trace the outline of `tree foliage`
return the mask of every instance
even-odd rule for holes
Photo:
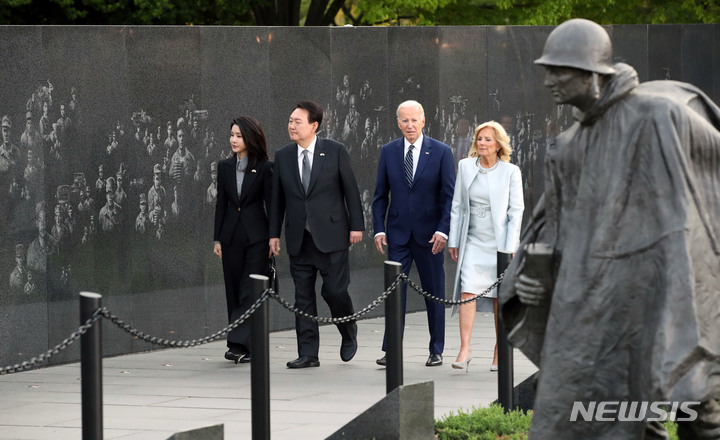
[[[183,25],[187,24],[208,25],[247,25],[320,26],[349,24],[356,25],[554,25],[571,18],[584,17],[603,24],[720,23],[720,0],[241,0],[0,0],[0,24],[80,24]]]
[[[254,24],[250,3],[227,0],[0,0],[0,24],[25,25],[178,25],[194,24],[215,25],[241,25]]]
[[[602,24],[653,24],[676,23],[714,23],[720,21],[720,0],[519,0],[469,0],[458,2],[433,14],[429,19],[434,22],[449,25],[555,25],[572,18],[586,18]]]
[[[336,24],[371,25],[437,25],[441,24],[429,18],[445,8],[454,6],[458,0],[358,0],[356,1],[347,1],[342,10],[342,14],[336,18]]]

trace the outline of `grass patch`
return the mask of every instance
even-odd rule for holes
[[[505,414],[502,407],[498,405],[492,405],[485,408],[475,408],[470,412],[459,411],[443,418],[435,423],[435,431],[437,439],[442,440],[523,440],[528,439],[528,433],[532,416],[532,412],[525,413],[515,410]]]
[[[456,413],[444,417],[435,423],[435,435],[438,440],[527,440],[532,416],[532,410],[525,413],[519,410],[515,410],[505,414],[500,405],[491,405],[485,408],[474,408],[469,412],[464,412],[460,410]],[[678,440],[676,423],[666,421],[665,426],[672,440]]]

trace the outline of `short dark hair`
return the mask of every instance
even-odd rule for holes
[[[318,122],[318,129],[322,122],[323,116],[323,111],[320,105],[313,101],[308,100],[304,100],[297,103],[296,107],[308,111],[308,123]]]
[[[248,169],[252,169],[259,160],[268,160],[267,146],[265,136],[260,124],[257,120],[249,116],[239,116],[232,120],[231,128],[236,125],[238,126],[242,135],[244,143],[246,147],[248,156]]]

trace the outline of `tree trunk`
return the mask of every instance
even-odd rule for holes
[[[258,26],[298,26],[300,17],[300,0],[279,0],[275,1],[269,0],[260,0],[253,2],[252,8],[255,21]]]

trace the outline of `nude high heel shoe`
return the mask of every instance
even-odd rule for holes
[[[470,351],[464,362],[452,362],[452,368],[455,369],[464,369],[467,373],[469,369],[469,365],[472,359],[472,354]]]

